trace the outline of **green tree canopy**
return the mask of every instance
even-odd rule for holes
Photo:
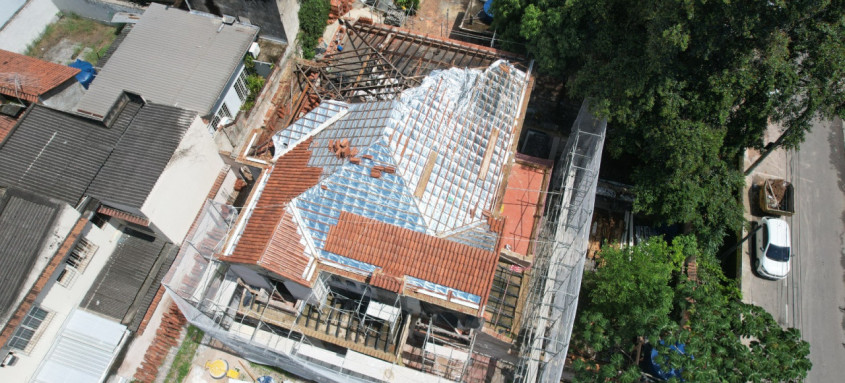
[[[826,116],[845,115],[845,0],[756,1],[666,0],[637,1],[613,0],[496,0],[494,27],[512,49],[524,48],[535,60],[541,70],[566,80],[571,97],[592,99],[594,110],[610,119],[609,143],[612,154],[631,154],[641,159],[632,177],[637,190],[636,210],[655,215],[668,223],[691,222],[699,229],[737,228],[742,218],[731,195],[743,180],[735,162],[744,148],[763,148],[763,134],[770,121],[789,129],[783,145],[791,148],[799,144],[818,110]]]
[[[584,357],[575,363],[577,381],[605,381],[638,382],[642,372],[635,357],[639,339],[654,345],[660,354],[669,357],[668,365],[680,369],[684,380],[694,382],[796,381],[805,377],[811,366],[808,343],[801,340],[798,330],[781,328],[772,316],[759,307],[741,302],[738,289],[725,278],[714,258],[699,251],[693,237],[677,237],[670,245],[658,237],[633,247],[621,249],[606,247],[600,253],[601,260],[596,272],[585,274],[580,304],[570,350]],[[685,260],[696,258],[697,267],[696,280],[690,280],[685,273]],[[667,350],[668,345],[684,343],[687,357]]]

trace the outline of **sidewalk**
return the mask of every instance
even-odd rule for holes
[[[752,266],[752,259],[755,255],[753,251],[757,238],[753,235],[743,243],[741,254],[742,259],[737,263],[738,267],[737,274],[740,279],[740,286],[744,302],[761,306],[774,316],[781,324],[785,324],[786,313],[784,307],[785,298],[784,291],[788,278],[781,281],[774,281],[763,279],[756,275]],[[744,218],[749,222],[759,222],[763,215],[758,205],[759,186],[767,179],[772,178],[784,179],[793,183],[793,152],[782,149],[777,149],[768,156],[750,175],[746,176],[743,197]],[[743,169],[747,169],[759,158],[760,154],[757,150],[749,149],[744,156]],[[765,138],[765,142],[771,142],[777,139],[781,132],[779,127],[770,125]],[[743,229],[741,239],[748,235],[752,225],[746,225]],[[784,218],[792,227],[792,220],[789,216]]]

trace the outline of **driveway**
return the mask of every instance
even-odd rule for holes
[[[791,273],[786,279],[779,281],[763,280],[752,273],[750,261],[753,238],[744,245],[742,268],[742,288],[744,300],[766,308],[783,327],[797,327],[811,346],[810,358],[814,365],[808,376],[807,382],[826,382],[841,381],[842,364],[845,359],[845,315],[839,308],[845,306],[845,180],[845,145],[842,122],[838,119],[834,121],[816,121],[798,152],[775,152],[747,179],[747,183],[758,183],[767,177],[786,178],[795,184],[797,213],[787,220],[790,224],[794,254]],[[746,217],[759,222],[758,209],[749,209],[749,197],[754,195],[746,192]],[[751,158],[746,160],[746,167],[750,162]]]

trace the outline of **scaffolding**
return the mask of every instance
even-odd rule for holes
[[[588,101],[584,101],[571,131],[564,154],[559,161],[559,172],[552,178],[552,186],[558,191],[550,194],[551,198],[538,236],[536,256],[522,321],[523,337],[520,348],[520,359],[515,376],[518,382],[559,382],[562,375],[575,317],[589,235],[589,224],[592,218],[596,188],[606,128],[606,120],[598,120],[589,113]]]

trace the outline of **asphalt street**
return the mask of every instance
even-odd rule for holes
[[[787,220],[790,224],[794,256],[790,275],[785,280],[771,281],[762,279],[751,272],[750,258],[753,254],[747,245],[742,264],[742,287],[744,300],[765,307],[782,326],[799,328],[803,336],[810,344],[813,367],[806,382],[840,382],[845,380],[845,315],[839,307],[845,307],[845,144],[842,121],[817,121],[799,151],[771,155],[751,178],[755,184],[768,177],[779,177],[788,179],[795,185],[797,214]],[[757,215],[748,218],[759,221]],[[753,237],[747,244],[754,245]]]

